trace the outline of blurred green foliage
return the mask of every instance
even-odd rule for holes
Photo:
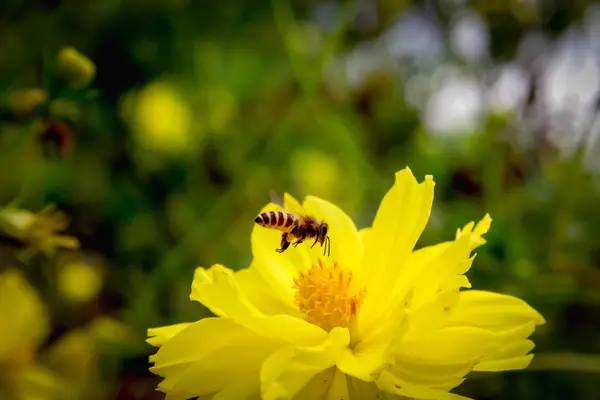
[[[535,334],[537,357],[530,370],[473,377],[458,392],[479,399],[599,399],[600,347],[600,197],[598,176],[582,170],[580,153],[566,158],[544,140],[526,150],[513,145],[519,121],[511,114],[489,114],[478,134],[442,139],[429,133],[419,111],[405,101],[403,74],[381,68],[367,75],[360,85],[349,85],[338,70],[335,81],[325,80],[323,72],[339,55],[380,34],[409,3],[381,0],[373,2],[379,18],[372,30],[360,29],[354,22],[358,2],[342,3],[329,30],[315,23],[310,14],[320,1],[245,1],[219,2],[112,0],[79,2],[55,0],[7,0],[0,5],[0,97],[3,107],[0,131],[0,199],[4,205],[16,200],[23,209],[38,210],[52,202],[71,217],[68,234],[80,240],[82,248],[63,257],[83,257],[103,271],[99,295],[81,304],[68,302],[58,283],[62,259],[38,255],[25,264],[14,257],[14,243],[8,241],[2,251],[2,267],[20,266],[50,309],[53,330],[45,347],[103,315],[113,317],[131,328],[136,339],[101,347],[98,372],[113,399],[162,398],[153,391],[158,380],[147,371],[150,347],[144,343],[146,328],[197,319],[209,312],[188,300],[193,268],[220,263],[235,269],[247,267],[250,259],[249,237],[255,213],[269,200],[269,190],[320,196],[341,206],[361,227],[370,223],[381,197],[392,183],[393,173],[409,164],[416,176],[433,175],[436,182],[435,208],[420,245],[452,239],[456,228],[489,212],[494,220],[487,245],[480,249],[470,276],[474,287],[521,296],[539,310],[549,322]],[[505,60],[515,56],[519,39],[534,27],[556,35],[582,18],[589,4],[584,1],[558,7],[558,3],[478,2],[472,6],[485,16],[490,30],[491,60]],[[93,61],[95,78],[89,88],[71,87],[56,61],[59,50],[70,45]],[[445,2],[430,5],[445,25],[454,11]],[[28,88],[43,89],[20,98],[21,108],[15,106],[15,93]]]

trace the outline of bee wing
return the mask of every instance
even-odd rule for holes
[[[287,193],[284,193],[284,205],[286,210],[291,213],[302,217],[309,218],[309,214],[308,213],[299,201],[297,201],[294,197]]]
[[[276,204],[282,207],[285,211],[298,216],[304,217],[308,217],[308,214],[300,202],[299,202],[288,193],[284,193],[283,199],[275,192],[271,190],[271,201]]]
[[[285,208],[283,199],[281,197],[279,194],[272,190],[270,192],[270,198],[271,202],[283,208]]]

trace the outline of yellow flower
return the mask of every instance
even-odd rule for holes
[[[0,209],[0,231],[22,242],[28,246],[24,256],[27,257],[31,256],[34,252],[39,251],[50,257],[54,256],[58,248],[74,249],[78,249],[80,245],[79,241],[75,238],[70,236],[57,234],[68,227],[68,217],[60,211],[57,211],[53,205],[49,205],[37,213],[22,209],[12,208],[8,208]]]
[[[3,320],[0,332],[0,362],[4,367],[7,363],[13,367],[17,364],[23,366],[29,365],[38,347],[45,338],[48,332],[49,326],[47,311],[34,289],[30,286],[21,272],[12,268],[0,273],[0,314]]]
[[[36,111],[40,106],[48,101],[48,94],[44,89],[32,87],[34,88],[25,88],[11,93],[8,100],[8,107],[19,116],[29,115]]]
[[[312,150],[302,150],[294,153],[290,164],[292,168],[292,175],[299,187],[305,188],[308,193],[318,193],[330,196],[336,196],[339,189],[340,175],[340,169],[335,158],[323,152]],[[319,172],[318,174],[308,173],[308,169]]]
[[[280,254],[275,252],[280,240],[279,232],[255,226],[251,237],[253,260],[249,269],[234,272],[220,265],[196,269],[190,298],[207,306],[217,316],[196,322],[150,329],[148,343],[161,348],[150,359],[152,372],[165,378],[158,387],[172,400],[215,394],[214,399],[366,399],[379,398],[458,399],[462,397],[448,392],[461,384],[469,372],[523,369],[530,363],[533,344],[528,338],[537,326],[545,322],[541,315],[519,298],[471,289],[465,274],[473,262],[472,250],[483,243],[492,220],[487,215],[476,225],[470,223],[457,233],[455,240],[413,251],[429,217],[433,199],[434,181],[429,175],[420,185],[407,167],[396,174],[395,184],[383,199],[371,227],[359,230],[345,213],[333,204],[312,196],[305,198],[304,208],[318,219],[328,221],[331,241],[331,258],[324,257],[322,248],[303,244]],[[297,201],[286,195],[284,201],[292,206]],[[270,204],[262,210],[277,210],[276,205]]]
[[[96,318],[86,325],[68,332],[59,338],[44,354],[47,369],[55,375],[55,381],[62,383],[61,387],[54,390],[52,399],[60,400],[107,399],[111,398],[109,392],[111,388],[104,379],[100,370],[102,352],[106,345],[129,345],[129,338],[131,334],[127,326],[112,318],[103,316]]]
[[[103,282],[103,272],[98,266],[87,263],[82,260],[73,260],[62,265],[58,268],[57,285],[58,289],[64,300],[76,304],[86,303],[95,299],[102,288]]]
[[[195,146],[195,134],[198,127],[193,126],[193,115],[183,96],[176,86],[167,81],[155,81],[136,92],[130,93],[124,97],[121,106],[122,115],[130,125],[135,141],[145,149],[158,151],[168,154],[177,155],[188,151]]]
[[[89,85],[96,75],[96,66],[89,58],[81,53],[73,47],[63,47],[57,55],[57,67],[60,73],[73,88],[84,88]]]
[[[11,268],[0,273],[0,315],[2,315],[2,324],[0,330],[0,398],[12,398],[17,395],[21,398],[26,394],[24,384],[36,369],[37,350],[49,331],[49,320],[47,311],[34,289],[30,286],[21,272]]]

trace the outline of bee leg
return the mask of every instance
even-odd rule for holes
[[[295,242],[293,243],[294,247],[296,247],[303,242],[306,237],[306,232],[304,231],[302,231],[299,236],[299,239]]]
[[[282,234],[281,243],[281,248],[275,250],[277,251],[275,252],[282,253],[289,247],[290,243],[287,239],[287,234],[285,233]]]
[[[318,243],[319,239],[320,238],[316,237],[314,242],[311,246],[312,249],[317,243]]]

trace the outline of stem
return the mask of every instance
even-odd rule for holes
[[[314,93],[311,87],[311,79],[305,60],[294,50],[292,41],[295,29],[297,26],[291,7],[290,0],[271,0],[276,26],[283,41],[284,47],[290,60],[291,67],[295,74],[302,88],[305,97],[312,98]]]
[[[337,53],[343,36],[356,14],[357,0],[350,0],[345,3],[341,11],[341,15],[332,34],[327,36],[324,44],[314,65],[311,72],[310,60],[305,59],[294,50],[292,41],[294,33],[298,25],[292,11],[291,5],[289,0],[271,0],[275,20],[279,33],[283,40],[284,46],[290,60],[291,66],[297,78],[300,83],[305,97],[312,103],[316,102],[315,94],[317,93],[318,84],[324,69],[331,56]]]
[[[352,23],[355,16],[358,4],[357,0],[348,0],[341,9],[340,17],[332,34],[327,37],[320,56],[318,64],[320,71],[324,68],[329,60],[330,56],[336,53],[339,49],[342,38],[347,29]]]
[[[554,371],[570,371],[592,373],[600,373],[600,355],[596,354],[586,354],[568,353],[554,353],[536,354],[528,370]]]

